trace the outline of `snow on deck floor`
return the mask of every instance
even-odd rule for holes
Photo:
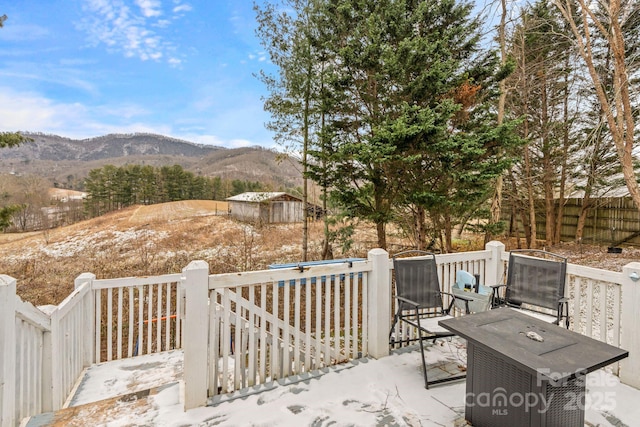
[[[328,369],[326,374],[298,381],[288,379],[264,388],[270,390],[259,393],[234,395],[241,396],[213,406],[184,411],[181,399],[181,385],[182,351],[174,351],[95,365],[89,369],[73,403],[76,407],[67,409],[67,414],[34,417],[27,426],[203,426],[441,426],[467,425],[463,421],[465,389],[464,381],[431,387],[428,391],[424,388],[419,350],[401,352],[378,360],[363,359],[339,370]],[[640,391],[621,384],[617,377],[600,370],[588,376],[587,384],[589,392],[586,405],[586,426],[640,426]],[[446,342],[429,347],[428,363],[444,360],[454,360],[460,356],[459,348]],[[94,399],[106,399],[95,405],[85,404]],[[126,396],[115,397],[118,393]]]

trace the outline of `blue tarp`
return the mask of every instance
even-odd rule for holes
[[[277,264],[272,264],[267,267],[270,269],[300,268],[323,265],[332,264],[349,263],[361,261],[365,261],[365,258],[346,258],[342,259],[323,260],[313,261],[309,261],[293,263]],[[306,277],[299,280],[302,285],[306,284]],[[311,284],[315,284],[317,279],[313,276],[311,279]],[[321,282],[326,282],[326,276],[321,276]],[[340,274],[340,280],[344,280],[345,274]],[[290,285],[294,285],[296,280],[290,280]],[[284,281],[280,281],[278,286],[284,286]],[[335,279],[335,275],[331,275],[331,280]],[[362,277],[362,273],[359,273],[358,277]],[[353,273],[349,276],[353,279]]]

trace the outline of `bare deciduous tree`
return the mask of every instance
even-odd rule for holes
[[[552,0],[570,27],[575,39],[579,53],[586,64],[616,149],[618,158],[629,193],[636,207],[640,210],[640,189],[634,173],[632,152],[634,148],[634,120],[630,96],[630,83],[628,74],[623,27],[625,20],[632,15],[633,8],[637,8],[636,2],[627,2],[623,4],[622,0],[606,0],[601,2],[602,10],[596,11],[584,0]],[[594,36],[593,32],[597,32],[608,43],[613,59],[610,70],[610,78],[613,88],[611,92],[606,91],[606,84],[594,61]],[[610,98],[607,93],[613,93]]]

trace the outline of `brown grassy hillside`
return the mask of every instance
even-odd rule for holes
[[[230,219],[227,215],[227,203],[217,201],[181,201],[149,206],[137,206],[69,226],[42,232],[19,234],[0,234],[0,274],[6,274],[17,279],[19,296],[37,305],[57,304],[72,291],[74,279],[83,272],[93,273],[99,278],[109,278],[151,275],[180,272],[190,261],[198,259],[208,261],[212,273],[265,269],[269,264],[300,261],[301,257],[302,224],[283,224],[260,227]],[[322,239],[322,223],[318,222],[310,225],[309,259],[319,259]]]
[[[301,261],[302,224],[282,224],[259,227],[252,224],[238,222],[227,216],[228,203],[217,201],[181,201],[149,206],[136,206],[69,226],[42,232],[15,234],[0,234],[0,274],[6,274],[17,279],[19,296],[37,305],[58,304],[73,290],[74,279],[83,272],[91,272],[99,279],[163,274],[180,272],[191,260],[203,260],[209,263],[211,273],[220,273],[266,269],[269,264]],[[617,271],[629,262],[640,260],[640,249],[624,247],[622,254],[608,254],[606,247],[565,245],[547,249],[569,257],[569,262]],[[354,236],[355,245],[347,254],[334,247],[334,257],[366,257],[368,250],[377,246],[374,227],[360,226]],[[309,260],[320,259],[323,234],[323,222],[310,223]],[[459,250],[476,250],[482,247],[482,235],[459,242]],[[399,236],[389,236],[390,252],[401,250],[403,242]],[[512,242],[507,244],[507,250],[516,248]]]

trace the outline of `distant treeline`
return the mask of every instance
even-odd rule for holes
[[[262,183],[237,180],[227,180],[220,177],[209,177],[197,176],[178,165],[157,168],[152,166],[130,165],[119,167],[108,165],[98,169],[91,170],[85,182],[84,188],[87,194],[85,201],[86,213],[91,217],[97,216],[133,205],[140,204],[146,205],[183,200],[223,200],[228,197],[248,191],[268,191]]]

